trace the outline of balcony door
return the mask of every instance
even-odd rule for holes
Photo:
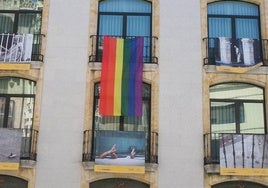
[[[228,37],[236,39],[237,38],[247,38],[260,39],[259,20],[259,10],[258,6],[253,4],[241,2],[233,1],[224,1],[220,2],[212,3],[208,5],[208,21],[209,25],[208,29],[209,37]]]
[[[235,83],[224,83],[216,85],[210,87],[210,115],[211,137],[211,155],[212,159],[219,159],[219,148],[222,134],[265,134],[266,130],[265,126],[266,124],[265,116],[264,93],[263,88],[251,84],[245,83]]]
[[[144,36],[144,57],[150,57],[151,49],[151,42],[152,30],[151,32],[152,24],[152,10],[151,3],[146,1],[140,0],[103,0],[105,1],[100,1],[99,5],[98,32],[98,36],[100,36],[98,43],[102,43],[102,36],[106,35],[126,38],[138,36]]]
[[[99,7],[99,22],[98,35],[109,35],[122,37],[131,36],[151,36],[151,3],[145,1],[139,0],[106,0],[100,2]]]
[[[238,64],[246,62],[250,57],[243,56],[240,54],[250,54],[249,50],[245,49],[250,49],[255,53],[251,55],[254,56],[255,60],[259,62],[261,58],[261,41],[260,28],[259,7],[256,5],[239,1],[221,1],[217,2],[208,4],[207,10],[208,14],[208,37],[210,38],[209,45],[210,53],[210,57],[215,57],[217,63],[217,60],[226,63],[230,62]],[[230,50],[230,58],[226,57],[220,57],[225,51],[223,53],[223,48]],[[252,48],[245,48],[250,45],[252,45]],[[211,63],[215,63],[214,59]],[[218,44],[220,46],[217,48]]]

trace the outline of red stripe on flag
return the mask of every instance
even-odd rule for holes
[[[114,90],[115,72],[115,68],[116,48],[116,39],[111,37],[104,37],[103,50],[102,65],[101,78],[101,82],[100,103],[100,114],[106,116],[104,115],[109,116],[113,114],[114,104]]]

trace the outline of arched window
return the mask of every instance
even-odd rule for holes
[[[232,63],[246,65],[254,63],[252,62],[259,63],[261,60],[261,45],[260,22],[260,18],[259,7],[253,4],[240,1],[220,1],[208,4],[207,9],[208,22],[209,52],[209,64],[220,63],[228,64]]]
[[[212,188],[241,188],[239,187],[244,188],[267,188],[267,186],[257,183],[245,181],[228,181],[230,182],[225,182],[217,184],[212,186]]]
[[[34,108],[36,89],[36,83],[33,81],[25,79],[13,77],[0,77],[0,128],[25,128],[30,129],[33,125],[33,120]]]
[[[122,37],[131,36],[151,36],[151,3],[141,0],[105,0],[100,2],[99,7],[99,22],[98,35],[110,35]]]
[[[101,116],[99,113],[100,82],[95,84],[94,95],[94,124],[93,122],[94,127],[93,131],[94,139],[97,134],[97,132],[103,130],[119,132],[118,131],[140,132],[144,132],[145,133],[146,147],[145,160],[149,161],[150,157],[150,128],[151,106],[151,87],[149,84],[143,83],[143,99],[142,97],[143,105],[143,109],[142,116],[140,117],[136,117],[114,116]],[[91,153],[94,153],[95,149],[93,146],[93,152]],[[96,140],[93,141],[96,142]]]
[[[245,83],[224,83],[216,85],[210,87],[210,115],[211,133],[235,133],[242,134],[246,133],[255,134],[264,134],[266,130],[265,129],[264,91],[263,88],[251,84]]]
[[[128,187],[135,188],[149,188],[149,185],[142,182],[137,181],[135,180],[120,178],[109,178],[111,179],[106,179],[100,180],[90,183],[90,187],[93,188],[100,188],[98,187],[105,188],[115,187],[124,188],[130,188]]]
[[[259,20],[259,9],[257,5],[252,4],[239,1],[221,1],[214,3],[208,4],[208,22],[209,26],[208,29],[209,37],[220,37],[241,38],[247,38],[260,39]]]
[[[97,43],[100,46],[96,53],[97,57],[101,57],[102,53],[102,48],[103,36],[110,36],[126,38],[132,38],[138,36],[144,37],[144,48],[143,52],[144,62],[150,62],[151,60],[153,39],[152,38],[152,7],[151,2],[146,1],[142,0],[103,0],[105,1],[100,1],[99,5],[98,14],[98,35],[97,33],[98,39]]]
[[[41,20],[42,16],[43,2],[42,0],[26,1],[12,0],[8,0],[10,1],[1,1],[0,4],[0,33],[16,33],[20,34],[24,33],[39,34],[41,31]]]
[[[26,188],[28,187],[28,183],[27,181],[20,178],[15,177],[6,175],[0,175],[0,187],[3,188]]]

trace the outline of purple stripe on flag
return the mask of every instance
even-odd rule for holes
[[[137,40],[137,47],[136,64],[136,73],[135,90],[135,115],[138,116],[142,116],[142,79],[143,61],[143,44],[144,42],[143,37],[138,37]]]

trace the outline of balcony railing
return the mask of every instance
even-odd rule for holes
[[[39,34],[0,34],[0,62],[16,62],[21,63],[35,61],[43,61],[43,56],[41,53],[42,37],[45,35]]]
[[[94,161],[94,157],[92,151],[92,145],[93,147],[92,138],[92,131],[88,130],[85,130],[83,134],[83,149],[82,160],[83,162],[87,162]],[[156,132],[151,132],[151,144],[149,148],[150,148],[146,155],[146,161],[144,162],[151,163],[158,163],[158,133]]]
[[[263,62],[263,65],[268,65],[268,39],[262,39],[261,41],[254,39],[233,39],[221,37],[217,38],[203,38],[203,47],[205,50],[205,56],[203,60],[204,65],[226,64],[236,67],[241,67],[249,65],[252,62],[256,63]]]
[[[145,36],[144,38],[143,63],[153,63],[157,64],[158,62],[158,58],[156,54],[156,47],[158,39],[157,37]],[[103,40],[104,36],[100,35],[92,35],[90,36],[91,50],[89,58],[89,62],[101,62],[102,60],[103,42]],[[133,38],[133,36],[129,36],[125,38]],[[120,37],[118,36],[112,36],[115,37]]]
[[[234,168],[262,168],[268,166],[267,151],[268,147],[267,143],[268,135],[262,134],[240,134],[218,133],[209,133],[204,135],[204,165],[211,164],[220,164],[225,168],[229,167]]]
[[[33,129],[22,129],[23,134],[22,139],[21,152],[20,159],[23,160],[31,160],[36,161],[37,155],[37,145],[38,135],[38,131]]]

